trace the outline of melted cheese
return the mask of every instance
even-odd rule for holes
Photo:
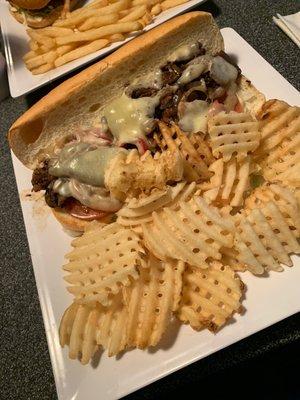
[[[117,98],[110,103],[102,110],[102,114],[106,119],[109,127],[118,144],[127,143],[132,143],[146,134],[150,132],[153,126],[153,117],[156,107],[159,103],[160,93],[153,97],[145,97],[137,99],[130,99],[124,92],[122,96]]]
[[[211,75],[214,80],[221,85],[224,86],[236,80],[238,75],[238,71],[236,67],[235,67],[224,59],[223,57],[217,56],[213,58],[213,59],[211,67]]]
[[[62,149],[57,158],[49,169],[50,174],[56,177],[65,177],[74,178],[81,182],[95,186],[104,186],[104,173],[110,161],[121,151],[127,151],[123,149],[108,147],[96,147],[87,143],[76,143],[67,145]]]
[[[145,75],[134,80],[133,83],[127,88],[133,89],[141,87],[148,88],[152,88],[161,89],[162,85],[163,85],[162,80],[162,72],[160,68],[159,69],[152,71]]]
[[[199,77],[201,75],[209,70],[211,66],[211,56],[205,55],[196,58],[189,62],[186,68],[177,82],[180,85],[185,85]]]
[[[200,131],[205,133],[207,130],[207,114],[209,106],[207,102],[200,100],[196,100],[184,103],[185,108],[182,116],[179,121],[179,125],[182,130],[186,132],[196,133]]]
[[[53,188],[54,191],[64,197],[72,197],[78,200],[82,204],[95,210],[99,210],[103,211],[112,212],[116,211],[120,209],[122,205],[118,200],[111,197],[109,192],[104,188],[94,186],[81,183],[74,179],[59,178],[55,182]]]
[[[185,61],[190,59],[197,55],[199,51],[199,44],[197,43],[193,43],[191,44],[183,45],[178,48],[169,56],[168,61],[172,62],[179,61]]]

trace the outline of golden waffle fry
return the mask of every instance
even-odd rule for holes
[[[170,320],[172,313],[178,309],[182,286],[182,275],[184,268],[184,262],[178,262],[177,266],[169,263],[164,263],[150,256],[150,267],[142,271],[140,279],[130,287],[124,289],[124,298],[128,314],[126,326],[126,333],[128,346],[142,349],[151,346],[155,346],[160,340]]]
[[[299,132],[299,126],[300,108],[290,106],[283,101],[277,100],[268,100],[263,106],[257,118],[260,120],[261,143],[259,147],[255,152],[255,156],[264,158],[268,153],[271,154],[271,150],[275,148],[285,137],[291,137],[296,133],[297,127]]]
[[[263,174],[266,179],[270,181],[278,181],[283,183],[292,187],[296,187],[300,188],[300,116],[299,119],[299,127],[295,135],[291,138],[285,138],[278,147],[276,147],[268,157],[264,160],[263,164]]]
[[[159,212],[152,212],[153,222],[142,225],[144,242],[146,247],[157,257],[166,261],[170,259],[180,260],[200,268],[208,268],[208,261],[214,259],[221,259],[220,249],[224,246],[230,248],[233,244],[233,237],[231,233],[233,225],[229,219],[222,217],[216,208],[209,206],[203,198],[198,196],[194,196],[189,202],[182,202],[173,210],[168,207]]]
[[[123,294],[119,293],[114,299],[111,306],[108,308],[104,308],[98,319],[98,327],[96,337],[96,343],[101,346],[108,351],[108,356],[112,356],[116,355],[122,351],[125,350],[128,344],[126,333],[126,326],[128,319],[128,313],[124,303]]]
[[[69,357],[72,359],[80,358],[82,364],[87,364],[99,347],[96,342],[97,326],[99,316],[102,309],[101,305],[81,305],[74,303],[68,307],[63,316],[60,325],[59,331],[60,345],[63,347],[68,344],[69,348]]]
[[[274,201],[268,201],[262,208],[255,208],[242,214],[240,214],[234,241],[234,247],[228,251],[224,249],[225,260],[232,266],[236,263],[244,265],[254,274],[262,274],[266,270],[283,271],[281,263],[292,267],[292,262],[288,254],[300,252],[300,247],[294,235],[294,231],[290,227],[288,221]]]
[[[117,213],[118,217],[117,221],[120,225],[127,226],[135,226],[152,221],[152,212],[157,211],[166,206],[173,208],[181,201],[186,201],[190,199],[192,195],[196,192],[197,186],[195,182],[187,185],[186,182],[181,182],[174,186],[169,186],[164,190],[154,190],[148,197],[133,198],[128,201],[121,210]]]
[[[210,175],[208,167],[214,160],[209,147],[205,141],[202,138],[200,134],[192,134],[188,135],[180,130],[179,126],[173,125],[170,129],[163,121],[159,121],[160,134],[155,134],[154,139],[162,151],[164,151],[168,149],[172,151],[178,150],[182,156],[183,160],[185,160],[184,167],[184,177],[188,182],[207,179]]]
[[[121,152],[113,159],[105,173],[105,185],[114,197],[123,200],[129,195],[136,196],[142,192],[153,188],[164,189],[168,181],[176,182],[182,180],[183,170],[183,160],[178,152],[166,151],[160,154],[156,153],[153,157],[149,151],[142,156],[139,156],[137,150],[132,150],[129,154]]]
[[[251,153],[258,147],[260,139],[260,135],[258,122],[254,120],[250,114],[244,113],[231,112],[229,113],[221,112],[208,120],[208,131],[211,138],[212,152],[214,157],[218,157],[222,156],[225,163],[226,162],[236,155],[236,157],[238,162],[246,158],[247,154]]]
[[[214,262],[204,271],[188,266],[183,275],[183,286],[182,297],[177,315],[179,319],[185,323],[189,323],[193,329],[197,330],[205,328],[215,332],[229,320],[235,312],[239,312],[244,288],[244,284],[231,268],[218,262]]]
[[[107,349],[109,356],[116,355],[128,347],[134,347],[143,348],[156,345],[164,333],[173,313],[178,309],[182,290],[182,276],[184,269],[184,263],[180,262],[174,264],[164,263],[150,256],[149,261],[149,268],[142,270],[140,278],[129,287],[124,289],[124,299],[121,292],[116,295],[108,308],[102,306],[94,302],[90,305],[72,304],[64,314],[60,326],[60,342],[62,346],[69,345],[69,354],[70,358],[80,357],[82,363],[86,364],[100,347]]]
[[[134,280],[139,278],[139,268],[145,266],[144,257],[144,251],[137,234],[129,229],[122,227],[118,223],[114,223],[102,228],[98,228],[85,232],[83,236],[74,240],[72,243],[74,249],[66,256],[69,262],[62,268],[70,273],[63,278],[73,286],[68,286],[68,291],[73,294],[78,302],[85,303],[93,301],[97,301],[106,306],[110,304],[112,297],[118,293],[123,286],[127,286],[131,284],[130,278]]]
[[[210,179],[210,181],[200,184],[200,188],[204,190],[203,197],[209,202],[215,202],[222,205],[227,204],[234,207],[242,205],[244,193],[249,189],[250,161],[250,158],[248,155],[240,164],[235,159],[231,159],[228,163],[224,163],[223,159],[216,160],[213,164],[210,165],[209,170],[214,174]]]
[[[293,187],[300,187],[300,108],[290,106],[285,102],[277,100],[271,100],[265,103],[259,116],[262,136],[262,143],[255,153],[257,160],[262,165],[264,177],[270,181],[278,181]]]
[[[88,363],[98,349],[102,347],[108,350],[110,356],[118,353],[125,349],[127,344],[124,329],[127,319],[127,312],[123,300],[122,293],[118,293],[114,298],[109,308],[104,307],[97,303],[85,304],[80,304],[74,303],[67,309],[62,318],[59,331],[60,339],[60,343],[62,347],[69,345],[69,357],[72,359],[79,357],[82,364]]]
[[[280,210],[288,224],[290,229],[293,231],[295,237],[298,238],[300,237],[300,208],[296,194],[292,192],[289,188],[280,185],[274,184],[267,184],[255,189],[254,191],[245,201],[246,212],[255,208],[259,208],[263,207],[269,201],[274,201]]]

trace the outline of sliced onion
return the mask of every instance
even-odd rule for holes
[[[74,179],[71,179],[69,185],[72,196],[78,200],[82,204],[93,209],[108,212],[116,212],[122,207],[122,203],[118,200],[112,197],[107,189],[100,187],[95,187],[90,185],[84,184]]]
[[[217,100],[215,100],[210,106],[208,112],[208,117],[212,117],[216,115],[221,112],[225,111],[226,110],[223,104],[221,103]]]
[[[106,146],[111,145],[113,138],[109,132],[104,132],[101,128],[97,127],[90,127],[92,128],[84,129],[80,129],[75,132],[74,137],[75,141],[78,141],[92,144],[98,146]]]
[[[74,217],[77,218],[84,220],[89,221],[100,219],[110,214],[104,211],[95,210],[83,205],[78,201],[74,199],[69,199],[65,207],[64,206],[64,210]]]
[[[191,88],[187,90],[181,98],[178,104],[178,114],[179,118],[182,118],[185,112],[186,108],[187,99],[190,94],[195,91],[200,91],[204,93],[206,93],[206,86],[204,81],[200,81],[198,85],[196,85]]]

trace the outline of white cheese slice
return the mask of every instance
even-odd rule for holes
[[[191,102],[186,102],[182,105],[184,105],[182,114],[179,123],[180,128],[185,132],[194,133],[201,131],[202,132],[207,132],[207,116],[209,105],[206,101],[200,100],[195,100]]]

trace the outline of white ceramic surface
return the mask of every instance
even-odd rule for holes
[[[111,52],[132,38],[129,38],[124,41],[115,43],[108,47],[64,65],[41,75],[33,75],[26,68],[22,58],[29,50],[28,41],[28,36],[26,33],[26,27],[16,21],[11,15],[9,11],[7,0],[0,0],[0,22],[3,38],[7,63],[9,84],[11,96],[15,98],[32,91],[82,66]],[[186,3],[166,11],[157,16],[152,23],[145,28],[145,31],[149,30],[158,25],[206,1],[207,0],[190,0]]]
[[[58,340],[58,328],[61,315],[71,301],[71,296],[67,292],[62,278],[63,274],[61,268],[64,256],[69,248],[70,239],[61,229],[57,222],[38,205],[33,206],[33,202],[21,200],[22,207],[38,290],[57,389],[60,400],[83,400],[116,399],[150,383],[172,372],[223,348],[299,311],[300,311],[300,258],[294,257],[295,266],[280,273],[271,272],[268,278],[253,277],[249,272],[241,275],[247,286],[246,298],[243,304],[247,310],[244,316],[235,316],[235,322],[228,325],[215,335],[207,331],[196,332],[187,326],[183,326],[178,330],[175,324],[160,346],[150,351],[134,350],[126,353],[119,359],[109,358],[103,353],[98,363],[83,366],[77,361],[68,360],[67,349],[61,349]],[[225,40],[227,52],[236,58],[245,75],[269,98],[277,98],[282,99],[294,105],[300,105],[300,95],[288,82],[232,29],[226,28],[221,30]],[[24,199],[24,190],[30,188],[31,172],[23,167],[17,159],[13,157],[14,167],[21,199]]]

